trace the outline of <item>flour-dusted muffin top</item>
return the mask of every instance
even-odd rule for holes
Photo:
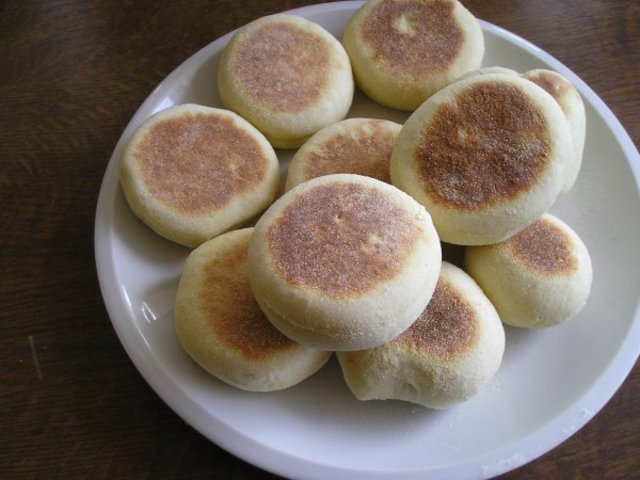
[[[410,328],[395,338],[376,348],[351,352],[338,352],[338,357],[345,380],[358,399],[365,400],[400,399],[432,408],[446,408],[467,400],[486,386],[501,365],[505,344],[505,333],[495,308],[472,278],[459,268],[447,262],[443,262],[439,280],[427,306]]]
[[[468,247],[465,256],[465,268],[483,289],[495,306],[503,322],[513,326],[531,328],[545,328],[561,324],[575,316],[585,304],[590,292],[593,274],[590,256],[586,246],[575,231],[560,219],[550,214],[544,214],[519,233],[504,241],[493,245]]]
[[[480,67],[484,53],[484,40],[482,31],[476,18],[456,0],[369,0],[352,16],[344,32],[343,41],[351,60],[357,85],[372,99],[389,107],[406,110],[414,110],[430,96],[467,72]]]
[[[134,213],[160,235],[179,244],[194,247],[223,232],[248,222],[269,206],[275,197],[279,182],[279,166],[274,150],[262,134],[244,119],[230,111],[193,104],[184,104],[166,109],[148,118],[132,135],[122,153],[120,169],[121,186]]]
[[[441,262],[440,243],[427,211],[410,197],[391,185],[368,177],[350,174],[333,174],[309,180],[290,190],[271,206],[256,224],[256,230],[249,249],[249,269],[252,288],[258,302],[271,322],[292,339],[307,345],[330,350],[344,350],[366,348],[383,343],[406,329],[420,314],[436,284]]]
[[[247,228],[226,233],[201,245],[192,252],[186,261],[177,292],[175,311],[175,326],[177,335],[186,352],[201,366],[210,373],[225,382],[242,389],[254,391],[268,391],[284,389],[294,385],[307,378],[323,366],[330,357],[329,353],[299,345],[274,328],[261,311],[251,291],[247,274],[247,251],[253,228]]]
[[[565,183],[565,173],[573,157],[573,149],[568,123],[559,105],[550,94],[534,83],[514,75],[500,73],[475,76],[452,84],[431,97],[406,121],[398,137],[391,159],[391,177],[393,184],[408,193],[425,206],[432,216],[441,239],[446,242],[465,245],[479,245],[499,242],[516,233],[548,210],[558,197]]]
[[[218,88],[221,100],[225,106],[243,116],[259,129],[276,148],[297,148],[310,136],[322,128],[345,117],[353,101],[354,85],[349,58],[341,43],[321,26],[304,18],[292,15],[280,14],[260,18],[242,27],[234,35],[225,48],[218,65]]]
[[[289,166],[286,182],[286,190],[290,189],[302,182],[324,175],[339,173],[349,173],[368,176],[385,182],[390,183],[389,163],[392,151],[401,128],[399,124],[388,120],[365,118],[349,118],[326,127],[310,138],[295,154]]]

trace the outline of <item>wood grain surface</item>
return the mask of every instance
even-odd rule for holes
[[[2,317],[0,324],[0,479],[79,478],[193,478],[256,479],[278,478],[238,459],[208,441],[173,413],[143,380],[124,351],[113,330],[99,291],[93,251],[94,216],[100,184],[113,148],[132,115],[157,84],[185,59],[218,37],[258,17],[311,3],[307,1],[101,0],[5,0],[0,3],[0,297]],[[478,17],[501,26],[533,42],[563,62],[596,91],[618,117],[637,146],[640,142],[640,2],[629,0],[467,0],[462,2]],[[616,479],[640,478],[640,369],[637,364],[630,376],[602,411],[574,436],[544,456],[502,477],[508,479],[573,478]]]

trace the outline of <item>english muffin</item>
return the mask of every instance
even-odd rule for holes
[[[245,120],[232,112],[194,104],[186,104],[169,108],[150,117],[134,132],[123,150],[120,167],[120,182],[126,198],[134,213],[158,234],[179,244],[194,247],[223,232],[250,221],[270,205],[276,195],[279,183],[279,167],[275,152],[263,135]]]
[[[585,304],[590,291],[592,279],[592,266],[587,248],[577,234],[565,223],[551,214],[545,214],[522,231],[505,241],[494,245],[468,247],[465,256],[465,268],[483,289],[496,308],[503,322],[516,327],[543,328],[558,325],[573,317]]]
[[[405,123],[397,139],[391,158],[390,171],[393,184],[408,193],[425,206],[430,213],[442,241],[463,245],[479,245],[499,242],[518,232],[545,212],[553,205],[565,183],[565,171],[573,153],[568,124],[557,102],[543,89],[534,83],[514,75],[500,73],[480,75],[456,82],[429,98]]]
[[[372,178],[351,174],[333,174],[309,180],[288,191],[269,208],[257,223],[249,248],[248,261],[251,286],[257,301],[272,324],[293,340],[312,347],[328,350],[355,350],[379,345],[398,335],[412,324],[423,310],[437,282],[441,261],[440,243],[428,213],[421,205],[393,186]]]
[[[351,173],[367,176],[390,183],[389,162],[394,144],[402,125],[387,120],[362,118],[349,118],[326,127],[311,137],[295,154],[290,164],[286,181],[286,190],[312,178],[335,173]]]
[[[223,51],[218,66],[218,87],[220,98],[225,106],[243,116],[261,131],[276,148],[297,148],[311,135],[324,127],[345,117],[352,103],[354,84],[349,58],[341,43],[318,24],[297,16],[279,14],[261,18],[246,25],[236,32]]]
[[[559,73],[545,69],[535,69],[520,74],[513,70],[502,67],[488,67],[476,70],[466,75],[460,79],[470,78],[473,76],[494,73],[501,73],[518,75],[537,84],[550,94],[559,104],[569,125],[571,138],[574,152],[566,167],[565,182],[562,190],[564,194],[571,189],[575,182],[581,167],[584,148],[586,129],[586,117],[584,103],[581,96],[573,84]]]
[[[338,359],[347,384],[359,400],[386,399],[399,399],[438,409],[449,407],[469,399],[485,386],[498,370],[501,363],[505,345],[505,332],[495,309],[476,283],[462,270],[447,262],[443,262],[439,282],[427,306],[418,319],[409,329],[390,341],[376,348],[353,352],[338,352]]]
[[[313,374],[325,364],[331,354],[296,344],[273,327],[261,311],[252,294],[247,275],[246,262],[248,246],[253,229],[247,228],[226,233],[199,246],[187,258],[177,292],[175,311],[175,327],[177,335],[186,352],[204,369],[224,382],[239,388],[252,391],[267,391],[284,389],[296,384]]]
[[[430,96],[467,72],[480,67],[484,53],[484,40],[482,31],[476,18],[457,0],[368,0],[349,20],[344,33],[343,42],[351,60],[356,83],[365,94],[380,104],[401,110],[414,110]]]
[[[559,104],[569,124],[574,153],[567,167],[565,175],[565,182],[563,186],[563,192],[569,191],[573,186],[581,168],[586,132],[586,117],[584,103],[581,96],[573,84],[559,73],[545,69],[534,69],[526,72],[521,76],[537,84],[550,93]]]

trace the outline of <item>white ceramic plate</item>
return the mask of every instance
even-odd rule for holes
[[[533,45],[504,30],[483,21],[487,52],[484,65],[501,65],[521,71],[538,68],[552,68],[572,80],[585,98],[588,128],[583,167],[574,190],[557,202],[552,211],[573,226],[591,250],[594,272],[593,290],[587,306],[574,320],[554,329],[542,332],[507,329],[507,345],[502,367],[490,386],[467,403],[446,411],[432,411],[399,401],[358,402],[348,391],[335,360],[304,383],[282,392],[261,394],[243,392],[221,383],[197,367],[181,349],[173,332],[173,301],[187,250],[161,239],[136,219],[129,209],[118,184],[117,162],[125,140],[148,115],[172,105],[188,102],[219,106],[215,85],[217,57],[231,35],[221,37],[188,59],[161,83],[140,108],[123,133],[105,173],[96,213],[95,248],[98,272],[104,299],[117,334],[137,368],[165,402],[206,437],[244,460],[281,475],[298,478],[366,479],[377,478],[478,478],[498,475],[535,459],[564,440],[585,424],[611,397],[637,360],[640,349],[640,315],[638,309],[640,282],[640,198],[638,184],[640,161],[636,148],[612,113],[588,86],[556,60]],[[306,7],[292,12],[319,23],[339,38],[346,22],[361,2],[346,2]],[[407,115],[380,107],[358,95],[349,116],[385,117],[402,122]],[[284,166],[289,155],[278,152]]]

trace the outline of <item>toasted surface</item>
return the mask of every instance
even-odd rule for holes
[[[504,330],[494,308],[475,282],[463,271],[449,263],[443,262],[439,281],[427,306],[418,319],[403,333],[385,344],[373,349],[354,352],[338,352],[338,358],[346,381],[355,395],[361,400],[382,399],[397,399],[409,401],[433,408],[445,408],[468,399],[486,385],[498,369],[502,359],[505,339]]]
[[[196,294],[206,322],[211,334],[216,336],[222,348],[230,348],[250,361],[267,361],[282,352],[293,349],[295,344],[270,324],[260,309],[251,292],[245,266],[251,229],[247,229],[238,239],[237,244],[230,244],[228,248],[213,253],[209,259],[203,261],[202,270],[203,278],[199,289]]]
[[[394,144],[401,127],[398,123],[380,119],[351,118],[336,123],[321,130],[312,137],[297,151],[290,164],[286,182],[286,190],[290,189],[304,181],[324,175],[339,173],[349,173],[369,176],[390,183],[389,162]]]
[[[578,235],[569,226],[551,214],[546,214],[514,236],[502,242],[492,245],[466,248],[465,261],[466,269],[482,288],[494,304],[503,322],[509,325],[528,328],[546,328],[565,322],[577,314],[585,304],[589,294],[593,275],[590,257],[587,248]]]
[[[178,337],[188,354],[199,364],[213,375],[230,384],[243,389],[261,391],[282,389],[297,383],[312,374],[328,360],[328,354],[304,347],[292,341],[271,325],[262,312],[251,291],[246,269],[247,248],[253,229],[249,228],[226,233],[198,247],[187,259],[177,293],[175,325]]]
[[[309,30],[292,22],[269,22],[249,33],[238,48],[234,71],[237,81],[254,100],[265,105],[273,111],[299,111],[315,103],[328,83],[329,70],[325,67],[330,60],[330,51],[326,42],[319,41],[316,36],[310,35]]]
[[[175,211],[189,215],[195,215],[225,206],[238,194],[255,187],[263,181],[268,160],[262,152],[261,146],[248,131],[237,128],[232,118],[207,112],[195,112],[159,120],[153,127],[144,132],[132,153],[141,176],[151,195]]]
[[[426,308],[421,315],[411,327],[394,340],[400,348],[406,348],[423,352],[427,355],[442,359],[442,361],[449,361],[463,354],[476,346],[479,338],[479,321],[477,314],[469,303],[450,281],[443,278],[442,273],[433,295]]]
[[[302,343],[330,350],[356,349],[379,344],[400,333],[418,317],[434,289],[441,262],[440,244],[428,214],[419,204],[393,186],[371,178],[352,174],[334,174],[313,179],[299,185],[288,192],[275,203],[256,224],[256,234],[252,240],[249,252],[249,268],[253,292],[271,322],[288,336]]]
[[[195,246],[232,227],[247,221],[267,207],[275,196],[278,185],[278,164],[275,153],[262,134],[244,120],[232,112],[203,106],[187,104],[169,108],[147,119],[133,134],[123,152],[121,163],[121,184],[126,197],[134,212],[160,235],[187,246]]]
[[[572,250],[572,239],[566,231],[552,221],[546,215],[534,222],[523,230],[506,241],[509,250],[515,261],[519,263],[524,267],[536,272],[541,275],[567,275],[576,271],[578,261]]]
[[[568,124],[557,102],[540,87],[515,75],[502,73],[486,73],[459,81],[442,90],[425,102],[406,122],[394,147],[390,168],[392,182],[418,200],[430,211],[442,240],[451,243],[469,245],[497,243],[516,233],[547,210],[555,201],[562,189],[565,171],[573,155]]]
[[[448,207],[466,209],[481,208],[519,195],[537,181],[550,161],[551,151],[551,141],[546,120],[540,110],[518,86],[497,80],[493,82],[479,82],[460,92],[454,102],[445,102],[439,107],[426,125],[417,141],[420,146],[416,151],[416,161],[419,166],[420,178],[429,194],[434,200]]]
[[[341,44],[321,26],[303,18],[291,15],[280,14],[263,17],[248,24],[237,31],[223,51],[218,68],[218,89],[223,104],[246,118],[268,137],[270,142],[277,148],[292,148],[300,146],[308,137],[325,126],[344,118],[351,104],[353,96],[353,82],[351,68],[348,57]]]
[[[336,182],[318,186],[295,198],[281,212],[279,216],[267,229],[266,238],[269,253],[280,276],[291,285],[316,290],[325,295],[338,298],[363,295],[399,274],[410,259],[416,243],[424,232],[421,223],[413,219],[411,214],[389,199],[387,192],[359,183]]]
[[[578,176],[581,167],[586,133],[586,119],[584,103],[577,89],[567,78],[557,72],[546,69],[536,69],[527,71],[521,74],[515,71],[501,67],[488,67],[475,70],[465,75],[461,79],[470,78],[474,76],[496,73],[501,73],[520,76],[536,84],[550,94],[559,105],[569,125],[570,135],[573,146],[573,153],[565,169],[565,179],[562,191],[567,192],[572,188]]]
[[[450,1],[436,1],[428,2],[417,0],[407,0],[405,1],[385,1],[377,2],[363,23],[361,35],[368,47],[372,49],[375,60],[398,75],[419,77],[433,72],[444,71],[452,64],[460,52],[465,35],[462,27],[457,21],[453,13],[455,4]]]
[[[484,44],[482,32],[476,19],[456,0],[368,0],[352,17],[346,27],[343,41],[352,61],[356,82],[366,94],[376,101],[390,107],[411,110],[417,108],[425,99],[463,74],[480,66],[484,52]]]
[[[560,75],[554,72],[547,70],[540,69],[527,72],[523,75],[528,79],[539,85],[546,91],[551,94],[556,101],[560,102],[573,87],[570,82]]]

